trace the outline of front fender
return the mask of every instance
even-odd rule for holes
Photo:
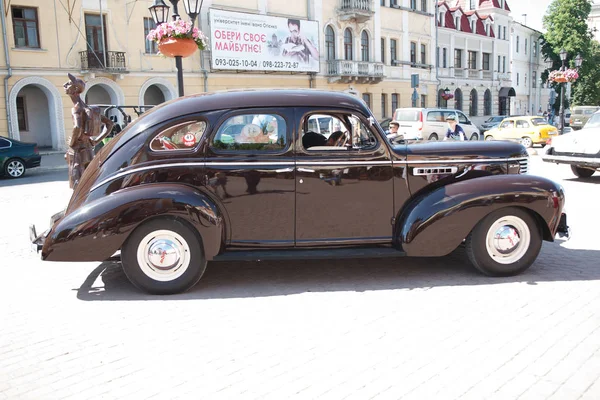
[[[564,203],[564,192],[561,186],[546,178],[528,175],[498,175],[472,179],[450,184],[419,196],[411,201],[399,214],[396,230],[397,234],[396,240],[408,256],[442,256],[448,254],[458,247],[480,220],[495,210],[506,207],[519,207],[530,210],[541,224],[544,239],[552,242],[556,233]]]
[[[135,186],[120,190],[82,205],[69,213],[54,224],[47,236],[42,249],[42,259],[52,261],[104,261],[120,249],[131,232],[143,222],[149,219],[162,216],[169,216],[183,219],[192,225],[200,234],[206,258],[210,260],[219,252],[224,239],[224,219],[218,208],[209,196],[188,185],[168,183]]]

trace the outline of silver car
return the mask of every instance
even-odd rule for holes
[[[467,140],[481,140],[480,131],[468,118],[464,113],[458,110],[446,109],[422,108],[399,108],[395,110],[393,119],[399,123],[399,128],[398,133],[404,136],[404,139],[415,140],[427,140],[434,141],[443,139],[448,129],[448,125],[446,121],[448,116],[453,115],[465,132]]]

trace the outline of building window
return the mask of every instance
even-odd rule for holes
[[[519,53],[520,40],[519,36],[516,36],[516,53]]]
[[[386,46],[386,42],[385,38],[381,38],[381,62],[384,63],[385,63],[386,57],[385,59]]]
[[[475,10],[476,6],[475,5],[475,0],[470,0],[470,10]]]
[[[421,11],[426,12],[427,12],[427,0],[421,0]]]
[[[482,68],[483,70],[488,71],[490,70],[490,60],[491,56],[490,53],[483,53],[482,56],[482,64],[483,62]]]
[[[335,34],[333,29],[331,26],[327,26],[325,34],[326,54],[326,56],[328,61],[332,61],[336,59],[335,52]]]
[[[485,25],[485,34],[486,36],[490,36],[490,25],[491,24],[487,23]]]
[[[392,65],[395,65],[395,63],[397,59],[397,40],[395,39],[391,39],[390,42],[390,60]]]
[[[474,51],[468,51],[468,68],[473,70],[477,69],[477,53]]]
[[[386,118],[387,116],[387,94],[382,94],[381,97],[381,112],[382,118]]]
[[[527,54],[528,41],[529,40],[525,39],[524,46],[524,53]]]
[[[425,44],[421,44],[420,48],[421,50],[421,64],[427,64],[426,53],[426,46]]]
[[[460,19],[457,15],[457,17],[455,17],[455,26],[457,30],[460,30]]]
[[[420,96],[421,102],[420,107],[422,108],[426,108],[427,106],[427,97],[426,95],[422,95]]]
[[[158,49],[156,41],[151,41],[146,38],[150,31],[156,28],[156,25],[153,19],[145,17],[144,20],[144,26],[145,48],[145,54],[158,54]]]
[[[506,26],[503,26],[503,39],[506,40]]]
[[[519,85],[520,75],[518,72],[516,75],[516,83],[517,87]]]
[[[363,101],[365,102],[369,109],[371,109],[371,95],[368,93],[363,93],[362,96]]]
[[[416,10],[417,9],[416,2],[417,4],[417,0],[410,0],[410,7],[412,10]]]
[[[471,23],[471,32],[474,33],[476,32],[476,21],[472,20]]]
[[[506,71],[506,56],[503,56],[502,59],[502,72],[505,73]]]
[[[527,74],[525,74],[524,79],[524,86],[527,87]]]
[[[397,0],[390,0],[390,7],[397,7]]]
[[[463,68],[462,67],[462,50],[460,49],[455,49],[455,54],[454,65],[455,69]]]
[[[532,87],[535,88],[537,87],[537,71],[533,71],[532,74]]]
[[[497,72],[501,72],[501,56],[498,56],[497,67]]]
[[[364,31],[361,34],[361,60],[364,61],[369,61],[369,37],[368,32]]]
[[[12,13],[13,27],[15,47],[40,48],[37,9],[28,7],[11,7]]]
[[[28,131],[28,125],[26,105],[24,96],[18,96],[16,100],[17,113],[18,127],[19,131]]]
[[[484,94],[484,116],[488,116],[492,114],[492,101],[491,90],[487,89]]]
[[[537,57],[537,42],[533,42],[532,45],[533,56],[536,57]]]
[[[469,116],[477,116],[478,111],[477,102],[478,102],[477,91],[476,89],[472,89],[470,93]]]
[[[447,68],[447,48],[443,48],[442,51],[442,66],[443,68]]]
[[[391,94],[391,102],[392,116],[394,115],[395,111],[398,107],[398,94]]]
[[[351,30],[347,27],[344,33],[344,54],[345,60],[353,60],[353,46],[352,42],[353,40],[353,36]]]
[[[380,4],[381,6],[385,6],[385,0],[380,0]]]
[[[415,63],[416,65],[417,59],[416,51],[417,45],[415,42],[411,42],[410,47],[410,60],[413,65],[413,67]]]

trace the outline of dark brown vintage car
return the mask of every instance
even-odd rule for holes
[[[522,144],[507,142],[390,142],[363,101],[345,93],[313,90],[253,90],[194,95],[177,99],[156,107],[130,125],[98,153],[75,190],[66,210],[52,217],[50,229],[39,236],[31,226],[32,241],[45,261],[100,261],[120,256],[126,276],[139,288],[155,294],[181,293],[195,285],[204,273],[208,261],[411,256],[445,256],[464,242],[472,264],[484,274],[499,276],[517,274],[528,268],[536,259],[543,240],[553,241],[557,234],[567,235],[563,187],[545,178],[527,175],[528,155]]]

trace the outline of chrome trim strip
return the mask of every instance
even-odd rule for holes
[[[561,156],[545,155],[545,154],[541,156],[542,160],[547,161],[569,161],[573,162],[592,163],[596,163],[600,164],[600,158],[591,158],[579,157],[565,156]]]
[[[386,161],[319,161],[315,160],[313,161],[296,161],[296,165],[310,166],[323,165],[332,165],[336,166],[353,165],[392,165],[392,160]]]
[[[498,162],[503,162],[516,161],[527,160],[529,157],[521,157],[519,158],[512,158],[480,159],[456,159],[434,160],[413,160],[403,161],[404,163],[411,164],[440,164],[463,163],[475,163]]]

